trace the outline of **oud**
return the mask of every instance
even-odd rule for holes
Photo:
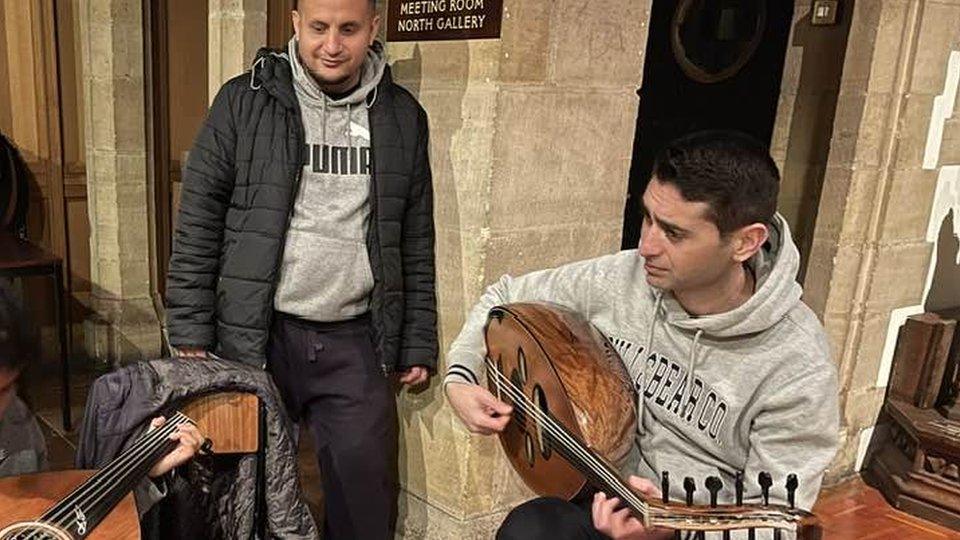
[[[492,393],[514,408],[513,418],[499,437],[511,465],[530,488],[540,495],[571,499],[589,485],[621,500],[645,527],[659,527],[681,531],[721,531],[726,539],[732,530],[748,530],[753,538],[755,529],[772,529],[776,539],[786,530],[805,540],[818,540],[822,534],[814,514],[787,505],[742,505],[742,478],[738,476],[736,505],[717,505],[716,496],[722,487],[719,478],[711,477],[704,482],[712,497],[710,506],[693,506],[693,480],[685,479],[686,504],[670,503],[668,475],[662,479],[664,499],[650,500],[630,487],[613,464],[621,461],[631,449],[636,426],[636,395],[622,361],[604,336],[578,314],[551,304],[518,303],[492,308],[485,331],[488,384]],[[772,481],[769,474],[761,473],[759,481],[766,497]],[[798,483],[793,475],[786,481],[791,504]]]
[[[157,462],[176,448],[179,443],[168,438],[181,425],[195,422],[180,412],[176,412],[161,426],[140,436],[133,444],[105,467],[97,471],[57,471],[0,479],[0,540],[75,540],[84,538],[99,539],[138,539],[140,531],[138,515],[131,491]]]

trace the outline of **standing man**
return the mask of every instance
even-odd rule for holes
[[[228,81],[217,95],[186,163],[180,213],[168,275],[167,304],[169,341],[181,356],[202,357],[210,353],[270,369],[293,420],[306,419],[315,438],[324,491],[325,539],[392,537],[397,489],[396,467],[397,429],[395,402],[387,374],[398,373],[401,384],[422,384],[435,369],[437,353],[432,196],[426,112],[407,91],[393,83],[381,44],[375,41],[379,23],[374,0],[299,0],[292,15],[295,34],[285,51],[260,50],[250,72]]]

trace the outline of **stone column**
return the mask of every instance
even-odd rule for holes
[[[397,81],[415,94],[430,114],[431,154],[434,176],[441,348],[445,352],[483,288],[505,273],[518,274],[618,250],[634,131],[650,3],[609,0],[505,0],[501,40],[389,43],[387,49]],[[510,507],[531,495],[510,468],[496,439],[468,435],[445,402],[438,379],[422,394],[404,392],[399,401],[402,432],[400,465],[402,489],[398,533],[409,538],[490,538]]]
[[[208,67],[208,93],[211,103],[224,82],[248,69],[258,49],[266,44],[267,30],[267,0],[208,0],[209,20]]]
[[[805,299],[823,319],[834,348],[840,374],[842,434],[840,451],[830,471],[830,479],[853,473],[861,462],[883,399],[898,328],[906,315],[924,310],[933,243],[929,232],[940,170],[954,143],[928,150],[931,128],[944,125],[944,118],[932,114],[944,95],[955,98],[956,80],[951,96],[948,59],[960,40],[960,2],[858,0],[855,5],[841,81],[829,156],[805,284]],[[953,102],[938,109],[952,112]],[[955,131],[943,139],[952,141]]]
[[[771,143],[771,153],[782,173],[778,209],[790,225],[793,238],[799,248],[803,262],[808,258],[820,200],[820,193],[829,152],[841,76],[853,10],[843,9],[837,24],[829,26],[811,26],[812,0],[796,0],[790,36],[787,43],[776,121]]]
[[[90,234],[92,304],[98,320],[89,322],[88,347],[96,357],[118,362],[158,356],[160,351],[160,327],[151,296],[152,288],[150,266],[144,99],[143,30],[140,0],[79,0],[82,48],[84,112]]]

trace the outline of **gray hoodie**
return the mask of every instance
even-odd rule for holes
[[[697,482],[696,503],[709,503],[703,480],[709,476],[720,476],[724,485],[719,497],[721,502],[734,502],[734,473],[744,471],[746,504],[760,502],[759,471],[769,471],[774,478],[771,501],[786,502],[785,478],[795,472],[801,482],[796,497],[798,507],[810,509],[817,498],[824,470],[833,458],[838,444],[839,422],[837,377],[824,330],[812,312],[800,300],[802,289],[795,280],[800,258],[785,221],[778,214],[768,244],[749,263],[757,278],[756,293],[744,304],[728,312],[700,317],[689,316],[670,293],[648,286],[639,252],[631,250],[516,277],[505,276],[486,290],[449,351],[446,383],[484,382],[482,329],[491,306],[517,301],[549,301],[564,305],[586,316],[618,349],[639,391],[643,391],[637,437],[640,458],[623,470],[658,482],[662,471],[671,472],[671,500],[683,500],[682,478],[690,475]]]
[[[371,165],[371,142],[368,109],[376,99],[376,88],[383,74],[386,63],[382,53],[369,49],[362,67],[359,86],[350,95],[334,101],[325,94],[299,61],[295,36],[289,41],[287,55],[293,72],[295,92],[299,101],[307,148],[307,159],[302,171],[299,188],[287,234],[274,305],[277,310],[314,321],[336,321],[349,319],[367,312],[374,281],[365,241],[370,219]]]

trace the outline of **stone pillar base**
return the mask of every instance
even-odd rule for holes
[[[400,493],[396,538],[403,538],[433,540],[488,540],[493,538],[498,528],[508,513],[508,510],[498,511],[491,514],[462,518],[458,518],[412,494],[404,490]]]
[[[114,368],[141,360],[158,358],[161,352],[161,326],[151,299],[147,298],[118,300],[98,299],[94,301],[97,315],[84,322],[85,347],[89,356],[105,362]]]

